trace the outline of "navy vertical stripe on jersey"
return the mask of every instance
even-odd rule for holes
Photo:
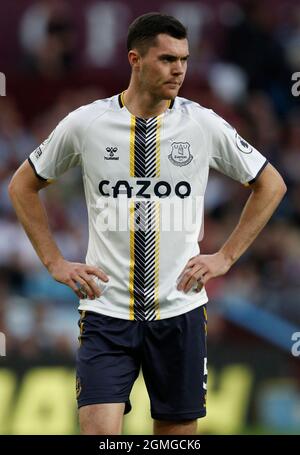
[[[152,320],[156,319],[156,294],[155,290],[157,270],[155,260],[157,244],[156,202],[151,201],[142,201],[136,203],[136,207],[138,214],[135,236],[134,247],[134,283],[133,289],[134,299],[134,311],[135,319],[140,320]]]
[[[137,118],[135,128],[135,135],[134,154],[135,152],[134,171],[135,177],[156,177],[156,149],[157,127],[158,122],[156,117],[148,120]]]
[[[131,249],[129,290],[131,294],[130,315],[130,319],[139,320],[152,320],[159,319],[158,296],[158,276],[159,270],[158,263],[159,241],[159,202],[141,200],[143,201],[134,201],[131,213]],[[148,120],[137,118],[132,119],[132,130],[130,156],[130,168],[133,172],[133,177],[156,177],[160,175],[160,140],[159,136],[160,122],[159,116]]]

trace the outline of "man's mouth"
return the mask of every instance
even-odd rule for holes
[[[169,85],[180,86],[180,83],[176,81],[167,81],[166,84]]]

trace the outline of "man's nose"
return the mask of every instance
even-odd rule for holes
[[[184,71],[183,62],[181,62],[180,60],[173,63],[175,64],[172,67],[172,73],[175,74],[179,74],[179,75],[184,73]]]

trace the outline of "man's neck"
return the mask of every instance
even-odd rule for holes
[[[130,84],[127,90],[123,93],[123,97],[124,103],[129,112],[135,116],[146,119],[157,116],[165,112],[169,105],[170,101],[166,100],[162,100],[152,96],[148,91],[137,90]]]

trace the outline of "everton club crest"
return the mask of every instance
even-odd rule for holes
[[[171,152],[168,156],[168,157],[172,164],[176,165],[177,166],[185,166],[189,164],[192,161],[193,157],[190,151],[190,144],[187,142],[173,142],[172,144],[172,148]]]

